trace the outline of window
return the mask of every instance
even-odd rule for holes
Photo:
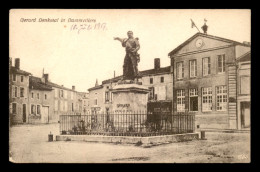
[[[64,90],[64,98],[67,99],[67,92],[68,91]]]
[[[197,64],[196,60],[190,60],[190,77],[196,77],[197,75]]]
[[[72,111],[74,111],[74,104],[72,102]]]
[[[177,65],[177,79],[183,79],[184,77],[184,66],[183,62],[178,62]]]
[[[63,90],[60,90],[60,97],[63,97]]]
[[[12,103],[12,114],[17,114],[17,104],[16,103]]]
[[[218,55],[218,73],[222,73],[225,72],[225,55]]]
[[[160,80],[161,83],[164,83],[164,77],[161,77]]]
[[[19,88],[15,87],[15,97],[18,97],[18,89]]]
[[[55,111],[58,111],[58,100],[55,100]]]
[[[240,94],[250,94],[250,77],[248,76],[240,76]]]
[[[202,70],[203,76],[205,76],[209,75],[211,71],[210,70],[210,57],[205,57],[207,58],[203,58],[202,61],[202,68],[203,72]]]
[[[37,95],[37,99],[40,99],[40,96],[38,92]]]
[[[13,81],[16,81],[16,74],[13,74]]]
[[[20,87],[20,97],[24,97],[24,88]]]
[[[212,87],[207,87],[209,88],[202,88],[202,111],[204,112],[208,111],[212,111]]]
[[[227,109],[227,87],[225,86],[218,86],[216,87],[217,103],[217,111],[226,111]]]
[[[36,108],[35,105],[32,104],[31,107],[31,114],[35,114],[36,109],[34,108]]]
[[[31,98],[34,98],[34,93],[32,92],[31,94]]]
[[[23,82],[23,76],[21,76],[21,82]]]
[[[94,105],[97,105],[98,104],[98,100],[96,98],[94,101]]]
[[[47,98],[47,94],[45,94],[45,101]]]
[[[107,90],[105,93],[105,101],[108,102],[109,102],[109,92]]]
[[[185,110],[185,90],[177,90],[177,112],[184,112]]]
[[[55,88],[54,91],[55,89],[55,96],[57,99],[58,95],[58,89]]]
[[[149,95],[149,100],[153,100],[154,98],[154,87],[149,87],[149,91],[150,90],[148,97]]]
[[[150,78],[150,84],[153,84],[153,78]]]
[[[37,114],[40,114],[41,110],[40,109],[40,105],[37,105]]]
[[[198,89],[196,88],[191,89],[189,90],[190,104],[190,111],[198,111]]]

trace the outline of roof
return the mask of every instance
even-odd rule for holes
[[[206,37],[212,39],[218,40],[230,43],[237,45],[241,45],[245,46],[250,47],[250,45],[245,44],[232,40],[228,39],[215,36],[202,33],[199,32],[197,33],[181,44],[176,48],[169,53],[167,54],[170,56],[174,54],[190,42],[195,38],[198,36]]]
[[[170,73],[170,70],[171,66],[166,66],[168,67],[164,67],[157,69],[152,69],[141,71],[140,72],[140,76],[153,75],[166,73]]]
[[[103,88],[103,85],[99,85],[88,89],[88,91],[90,91],[98,89]]]
[[[112,81],[112,83],[115,82],[116,82],[122,79],[124,77],[122,75],[109,79],[102,81],[102,86],[104,84],[111,83]]]
[[[71,91],[75,91],[76,93],[76,91],[65,87],[49,81],[48,80],[46,84],[52,87],[54,87],[62,89]]]
[[[251,51],[248,52],[241,56],[236,59],[237,62],[240,62],[251,61]]]
[[[15,68],[17,67],[11,66],[10,73],[19,74],[27,76],[32,74],[28,72],[27,72],[23,70],[22,70]]]
[[[30,75],[29,82],[29,88],[31,89],[42,90],[51,91],[52,89],[53,88],[40,80],[42,79],[37,77],[31,76]]]

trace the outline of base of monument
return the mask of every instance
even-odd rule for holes
[[[126,111],[130,112],[141,111],[147,111],[147,106],[149,89],[145,86],[141,85],[140,83],[136,83],[132,80],[122,80],[118,82],[118,83],[111,91],[113,95],[113,99],[112,110],[115,111]],[[128,106],[121,106],[122,104]]]

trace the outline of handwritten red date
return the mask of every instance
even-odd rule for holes
[[[106,24],[107,23],[96,23],[92,24],[72,24],[70,30],[73,31],[77,31],[78,35],[82,30],[101,30],[103,31],[107,29]]]

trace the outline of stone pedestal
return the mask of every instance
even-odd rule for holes
[[[142,112],[146,112],[147,110],[147,106],[149,89],[146,87],[130,80],[124,80],[126,81],[121,81],[111,90],[113,95],[113,100],[112,111],[116,113],[129,113]]]

